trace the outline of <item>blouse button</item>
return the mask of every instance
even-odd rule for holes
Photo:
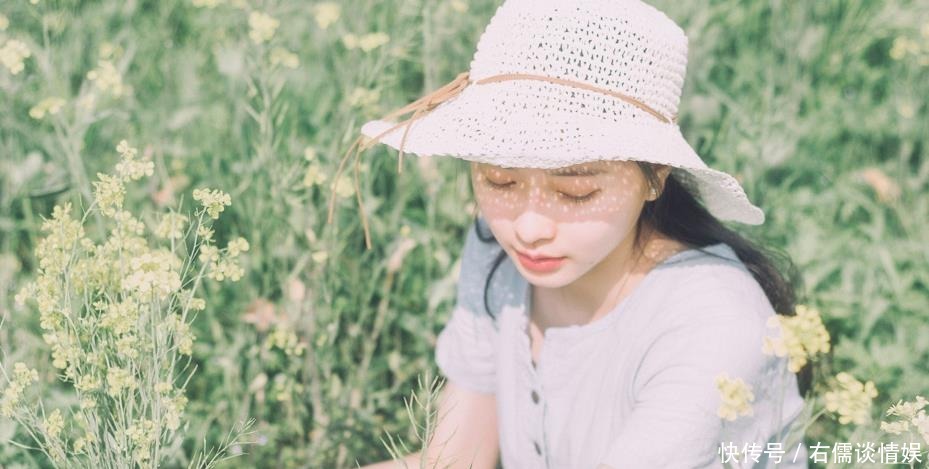
[[[536,451],[538,455],[540,455],[542,454],[541,449],[537,441],[533,441],[534,446]]]
[[[533,402],[537,404],[539,401],[539,397],[538,393],[534,390],[532,390],[531,395]]]

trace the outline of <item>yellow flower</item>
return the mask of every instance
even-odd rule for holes
[[[220,190],[200,189],[195,189],[193,192],[193,198],[198,201],[200,201],[207,211],[211,218],[217,219],[220,213],[224,210],[225,206],[231,205],[231,200],[230,195]]]
[[[229,256],[233,257],[237,257],[241,252],[245,252],[249,250],[249,244],[245,238],[241,237],[237,237],[229,242],[227,245],[227,252]]]
[[[915,402],[907,402],[899,401],[893,405],[886,411],[886,415],[899,417],[899,420],[892,422],[882,421],[880,427],[883,430],[891,434],[900,434],[911,429],[916,432],[929,444],[929,419],[924,408],[929,402],[923,396],[916,396]]]
[[[217,281],[222,281],[228,278],[231,281],[239,281],[244,274],[244,269],[233,261],[232,259],[223,258],[213,264],[208,274],[209,277]]]
[[[46,114],[53,115],[59,113],[61,109],[66,102],[64,99],[56,97],[49,97],[44,99],[30,109],[29,112],[30,117],[38,120],[43,118]]]
[[[7,417],[11,417],[14,413],[16,408],[20,403],[25,389],[29,388],[31,384],[38,381],[38,371],[28,368],[23,362],[16,362],[14,366],[13,378],[10,381],[8,387],[4,390],[2,398],[0,398],[0,415]]]
[[[116,341],[115,347],[118,355],[127,359],[132,360],[138,358],[140,342],[138,336],[130,334],[127,334],[119,337]]]
[[[349,49],[361,48],[364,52],[368,52],[389,42],[389,35],[380,32],[379,32],[365,34],[360,37],[354,34],[350,33],[343,35],[342,40],[345,47]]]
[[[322,184],[327,180],[327,176],[322,172],[321,167],[317,163],[313,162],[307,168],[304,176],[303,183],[304,187],[310,187],[317,184]]]
[[[54,409],[44,422],[45,431],[51,439],[57,439],[64,425],[63,418],[59,409]]]
[[[201,238],[206,241],[212,241],[214,232],[214,230],[204,225],[199,225],[197,229],[197,236]]]
[[[116,148],[117,152],[124,158],[131,159],[137,156],[138,151],[136,148],[129,146],[128,141],[123,138],[118,144]]]
[[[132,447],[133,459],[142,466],[150,457],[150,453],[151,445],[157,441],[159,436],[159,430],[152,420],[143,418],[139,422],[131,424],[126,431],[127,436],[131,439],[133,443]]]
[[[315,148],[311,146],[307,146],[304,150],[304,159],[308,161],[312,161],[316,159],[317,155],[317,152]]]
[[[851,422],[861,425],[867,423],[870,418],[870,412],[872,401],[878,394],[873,382],[862,383],[854,378],[850,373],[841,372],[836,375],[838,386],[824,394],[827,410],[839,414],[839,423],[844,424]]]
[[[344,45],[347,49],[353,49],[358,47],[358,37],[354,34],[348,33],[342,36],[342,41]]]
[[[128,264],[130,273],[122,281],[122,289],[136,293],[145,299],[153,294],[156,298],[163,299],[181,288],[181,280],[177,270],[181,265],[181,261],[170,251],[161,249],[154,251],[146,252],[139,256],[129,259]]]
[[[164,326],[170,330],[174,331],[176,336],[175,341],[177,344],[178,352],[184,355],[192,355],[192,345],[197,336],[191,332],[189,323],[185,322],[179,314],[170,314],[165,321]]]
[[[24,68],[24,59],[30,57],[31,53],[26,45],[21,41],[13,39],[9,39],[0,49],[0,62],[9,70],[11,74],[15,75],[21,72]]]
[[[468,6],[467,3],[461,0],[452,0],[450,4],[451,8],[460,13],[464,13],[468,10]]]
[[[137,321],[140,315],[140,311],[138,305],[132,300],[127,299],[114,303],[109,303],[103,308],[104,312],[100,318],[99,327],[112,330],[114,334],[121,335],[135,330]]]
[[[79,391],[84,393],[96,390],[101,388],[102,384],[99,378],[95,376],[91,375],[81,375],[75,383],[75,389]]]
[[[89,438],[90,434],[89,433],[84,436],[78,438],[74,441],[73,446],[73,452],[79,454],[83,454],[85,446],[89,443]]]
[[[754,399],[754,395],[748,385],[740,378],[730,379],[726,373],[722,373],[716,376],[716,384],[721,398],[721,402],[718,412],[718,416],[729,421],[733,421],[737,419],[739,415],[745,415],[749,416],[753,415],[753,410],[750,404]]]
[[[199,256],[201,262],[205,263],[209,263],[218,260],[218,248],[214,246],[210,245],[203,245],[201,249]]]
[[[314,14],[316,22],[321,29],[325,29],[339,19],[340,15],[340,7],[337,3],[331,2],[323,2],[316,5]]]
[[[112,367],[107,370],[107,393],[112,397],[118,397],[123,390],[132,392],[137,386],[135,379],[130,371],[120,368]]]
[[[121,154],[122,159],[116,166],[116,170],[119,175],[124,181],[137,180],[144,176],[152,176],[154,168],[154,162],[146,160],[138,161],[134,159],[138,152],[136,148],[130,147],[125,139],[120,141],[117,147],[117,151]]]
[[[101,44],[98,54],[98,59],[107,59],[112,58],[119,52],[120,54],[123,50],[110,42],[106,41]]]
[[[165,415],[165,426],[172,431],[179,429],[181,415],[188,401],[188,400],[183,394],[179,394],[167,401]]]
[[[780,337],[764,337],[762,352],[768,355],[789,356],[789,371],[796,373],[817,353],[827,353],[830,348],[830,340],[829,335],[822,322],[819,312],[804,305],[797,305],[796,310],[796,316],[788,316],[777,314],[770,317],[767,322],[768,327],[780,329]]]
[[[14,363],[14,382],[20,383],[21,385],[26,386],[31,382],[37,382],[39,378],[36,370],[28,368],[25,364],[21,362]]]
[[[891,434],[899,434],[904,432],[908,430],[909,426],[909,422],[904,420],[903,421],[891,422],[881,421],[880,429],[887,432]]]
[[[347,100],[349,105],[353,107],[367,107],[376,105],[380,97],[378,90],[370,90],[360,87],[356,87],[348,97]]]
[[[248,20],[250,28],[249,35],[253,42],[260,44],[269,40],[273,37],[279,24],[278,20],[264,13],[255,11],[250,14]]]
[[[337,183],[335,190],[337,195],[341,197],[349,197],[353,195],[355,191],[354,190],[353,183],[350,177],[346,176],[342,176]]]
[[[7,29],[9,25],[9,21],[7,17],[4,15],[0,14],[0,31],[3,31]]]
[[[185,223],[188,221],[188,216],[174,212],[170,212],[163,215],[159,224],[154,231],[155,235],[161,238],[168,239],[177,239],[182,237]]]
[[[122,96],[128,92],[128,88],[123,83],[122,78],[119,72],[111,61],[100,59],[97,68],[90,71],[86,74],[87,79],[93,82],[98,90],[109,93],[116,97]]]
[[[103,173],[96,173],[99,180],[92,183],[94,187],[94,195],[101,213],[111,217],[115,215],[117,210],[121,209],[125,195],[125,188],[122,182],[121,178]]]
[[[296,334],[283,326],[275,325],[271,334],[269,334],[265,341],[264,348],[270,350],[273,346],[284,351],[286,355],[292,355],[301,356],[307,345],[302,342],[298,342],[298,338]]]
[[[270,62],[272,66],[282,65],[287,68],[296,69],[299,65],[299,59],[297,55],[281,47],[275,47],[270,54]]]
[[[189,307],[191,310],[200,311],[204,310],[206,306],[206,303],[204,299],[197,298],[193,298],[190,300]]]
[[[358,45],[363,51],[368,52],[389,42],[389,36],[382,32],[377,32],[363,35],[358,41]]]

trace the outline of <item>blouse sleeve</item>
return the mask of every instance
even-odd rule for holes
[[[456,303],[446,324],[437,337],[435,356],[437,365],[443,375],[457,385],[482,393],[494,393],[496,382],[495,378],[496,364],[496,339],[498,335],[494,321],[485,311],[483,304],[484,286],[492,261],[500,249],[496,242],[483,242],[478,237],[473,224],[466,236],[460,260],[460,269],[458,278]]]
[[[764,305],[770,306],[765,297],[763,305],[757,297],[764,294],[748,271],[734,277],[727,274],[724,283],[717,278],[702,278],[677,287],[669,307],[678,319],[647,340],[645,351],[633,381],[635,403],[630,415],[609,447],[601,462],[613,469],[627,469],[643,467],[682,468],[723,468],[719,447],[721,442],[733,440],[725,431],[726,423],[717,413],[722,400],[715,382],[717,375],[725,372],[731,379],[740,378],[749,385],[756,398],[750,405],[757,405],[766,398],[764,391],[774,385],[767,382],[772,370],[781,365],[778,357],[765,355],[762,351],[763,338],[767,330]],[[743,414],[738,419],[754,418]],[[732,426],[745,424],[737,420]],[[758,444],[766,445],[763,438]]]

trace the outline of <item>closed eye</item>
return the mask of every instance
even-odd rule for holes
[[[559,196],[564,200],[572,203],[576,203],[580,204],[586,202],[594,197],[601,189],[597,189],[582,196],[577,196],[558,191]],[[484,180],[492,189],[504,191],[516,183],[514,180],[504,184],[496,183],[485,177]]]

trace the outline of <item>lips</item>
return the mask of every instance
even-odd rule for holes
[[[563,263],[566,258],[564,257],[548,257],[542,256],[532,257],[519,251],[516,251],[520,263],[524,268],[537,273],[545,273],[557,270]]]
[[[536,262],[540,261],[560,259],[563,257],[542,256],[540,255],[532,255],[523,252],[517,251],[517,253],[521,256]]]

